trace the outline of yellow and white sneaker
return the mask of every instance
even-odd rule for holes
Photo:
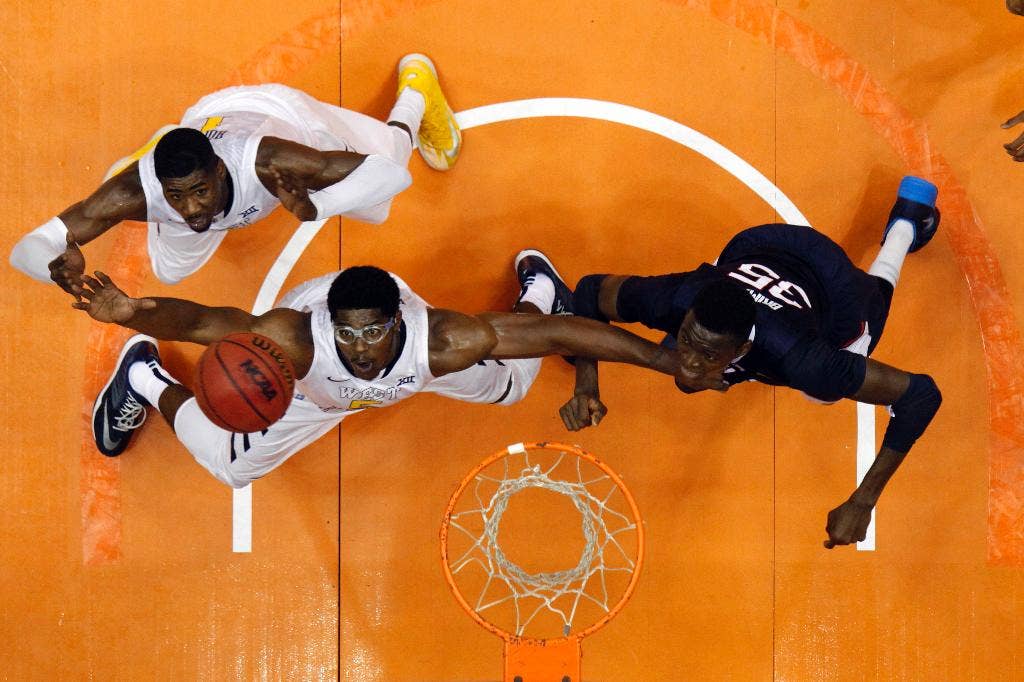
[[[168,132],[180,126],[172,125],[165,125],[160,128],[145,144],[133,153],[116,161],[108,170],[104,177],[104,181],[122,172],[129,166],[140,159],[149,151],[154,148],[161,138]]]
[[[441,89],[435,67],[429,58],[423,54],[413,53],[401,58],[398,67],[398,95],[408,86],[422,94],[426,102],[425,112],[420,125],[418,136],[420,155],[431,168],[442,171],[450,169],[457,161],[461,148],[461,131]]]

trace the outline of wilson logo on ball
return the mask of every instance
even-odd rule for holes
[[[294,379],[290,362],[284,355],[282,350],[271,341],[262,336],[254,335],[252,341],[254,346],[264,351],[275,360],[288,381],[293,383]]]

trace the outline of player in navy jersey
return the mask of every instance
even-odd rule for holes
[[[909,175],[903,180],[886,227],[879,255],[867,272],[857,269],[838,245],[812,228],[781,224],[762,225],[742,231],[728,243],[714,265],[705,263],[693,271],[650,277],[595,274],[581,278],[572,300],[575,314],[604,321],[638,322],[668,334],[663,344],[678,349],[680,369],[676,377],[677,388],[687,393],[708,390],[727,391],[733,384],[751,380],[798,389],[817,402],[831,403],[843,398],[890,406],[893,414],[874,464],[850,498],[828,514],[826,548],[862,540],[882,489],[931,420],[941,403],[941,394],[930,376],[906,372],[868,358],[882,334],[905,254],[920,249],[934,236],[939,223],[935,185]],[[599,399],[597,364],[581,358],[576,364],[577,382],[574,396],[560,411],[567,428],[575,431],[598,423],[607,411]]]

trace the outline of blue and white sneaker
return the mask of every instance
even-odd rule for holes
[[[526,249],[517,254],[514,261],[517,277],[521,285],[520,298],[526,293],[527,288],[531,285],[536,274],[543,274],[550,278],[554,285],[555,296],[550,314],[561,315],[570,315],[574,314],[572,290],[565,283],[549,259],[540,250]]]
[[[923,179],[913,176],[905,176],[899,186],[897,199],[890,213],[883,236],[882,245],[896,219],[904,219],[912,223],[915,235],[908,252],[915,252],[927,244],[937,231],[940,221],[940,211],[935,205],[937,194],[937,186]]]
[[[139,428],[146,421],[148,401],[130,387],[128,375],[129,369],[135,362],[160,362],[155,339],[147,335],[137,334],[128,339],[119,356],[112,375],[95,401],[92,422],[93,433],[97,449],[104,455],[111,457],[120,455],[128,445],[135,429]]]

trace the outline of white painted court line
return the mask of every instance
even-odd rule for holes
[[[543,117],[571,117],[593,119],[622,124],[664,137],[697,152],[734,176],[772,207],[786,223],[809,226],[809,222],[786,195],[767,178],[739,156],[706,135],[665,117],[631,106],[599,100],[576,98],[540,98],[492,104],[457,113],[456,119],[463,130],[498,122]],[[299,257],[325,221],[303,223],[283,250],[264,282],[253,308],[254,313],[262,303],[269,310],[285,279]],[[251,486],[235,492],[233,527],[234,552],[251,552]],[[866,439],[865,428],[869,431],[872,445],[874,441],[874,410],[870,410],[870,426],[866,424],[867,412],[858,404],[857,451],[858,483],[862,466],[861,441]],[[859,549],[874,549],[874,513],[868,532],[872,540],[871,547],[857,545]],[[875,455],[873,450],[868,453],[864,470],[869,466]],[[314,226],[308,236],[300,239],[300,233],[309,226]],[[264,291],[272,288],[273,294],[264,296]]]
[[[810,224],[789,198],[761,173],[740,157],[708,136],[668,118],[631,106],[599,100],[572,98],[542,98],[501,103],[484,106],[458,113],[456,118],[463,129],[499,122],[529,118],[550,117],[570,117],[594,119],[622,124],[664,137],[690,149],[707,158],[741,181],[773,208],[786,223],[804,225]]]
[[[861,481],[875,459],[876,453],[875,422],[876,406],[857,402],[857,423],[858,427],[856,461],[857,459],[857,485]],[[873,509],[869,526],[864,540],[857,543],[857,549],[861,551],[873,551],[875,547],[875,510]]]
[[[320,220],[301,223],[281,252],[263,281],[252,308],[252,314],[260,315],[270,310],[277,299],[287,277],[302,253],[327,221]],[[244,488],[232,490],[232,551],[238,553],[247,553],[252,551],[252,483]]]

